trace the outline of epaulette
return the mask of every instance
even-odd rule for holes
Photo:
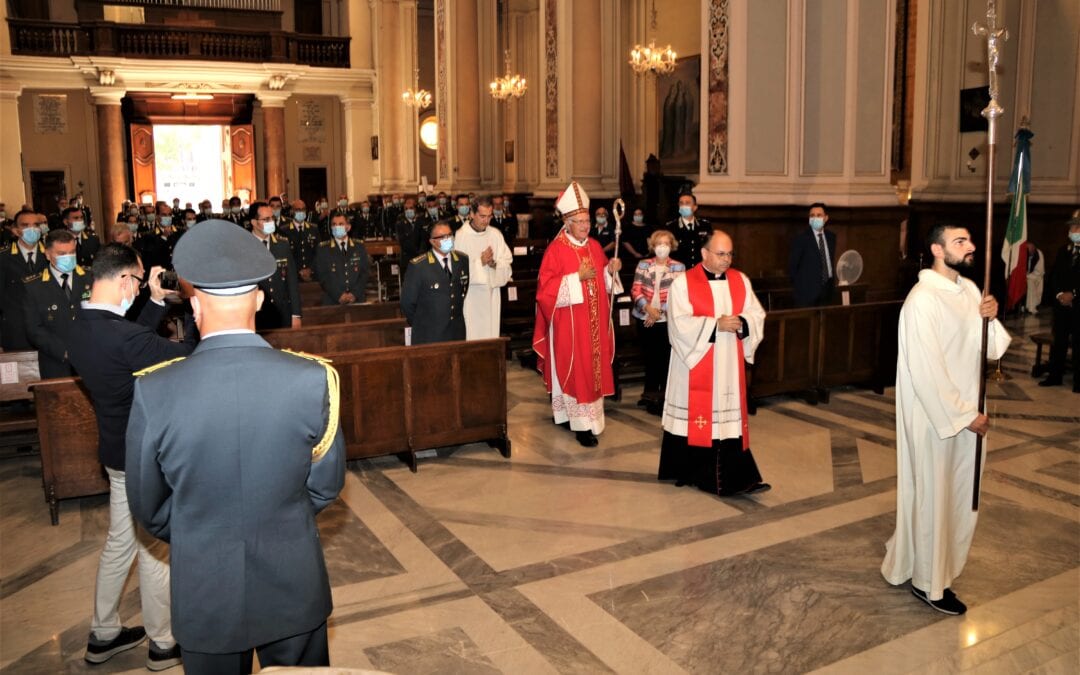
[[[135,372],[133,373],[134,377],[141,377],[166,367],[180,361],[184,360],[186,357],[183,356],[164,361]]]
[[[332,240],[328,240],[321,242],[319,245],[323,247],[331,248],[333,243]]]
[[[326,429],[322,437],[312,450],[312,461],[316,462],[322,459],[331,447],[339,427],[340,401],[339,375],[329,359],[306,353],[285,349],[281,351],[309,360],[316,362],[323,366],[326,372],[329,403],[329,410]]]
[[[426,253],[417,256],[410,260],[410,263],[418,263],[422,262],[425,258],[430,257],[430,254]]]

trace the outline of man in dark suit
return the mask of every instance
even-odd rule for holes
[[[23,302],[25,295],[24,282],[38,274],[48,265],[44,246],[40,241],[41,234],[40,225],[47,223],[45,216],[29,210],[21,210],[16,214],[12,231],[15,241],[0,254],[0,347],[5,351],[27,350],[31,348],[26,332]]]
[[[1047,287],[1053,299],[1053,340],[1049,357],[1049,370],[1047,378],[1040,382],[1040,386],[1057,386],[1063,383],[1067,353],[1071,345],[1072,352],[1073,392],[1080,393],[1080,300],[1077,296],[1080,292],[1080,208],[1069,218],[1069,241],[1060,248],[1047,280]]]
[[[824,229],[829,217],[824,203],[815,203],[810,206],[809,219],[809,227],[801,231],[792,241],[789,257],[789,274],[792,282],[795,306],[800,307],[820,306],[831,304],[836,283],[835,270],[836,238],[835,234]]]
[[[50,266],[25,283],[24,315],[27,332],[31,345],[37,349],[40,374],[42,378],[70,377],[76,374],[69,361],[68,348],[70,337],[69,330],[82,300],[89,298],[91,277],[87,271],[77,264],[76,237],[70,230],[58,229],[50,231],[46,238],[45,254]]]
[[[284,219],[285,225],[279,231],[283,232],[288,239],[294,260],[298,267],[298,275],[302,281],[311,281],[315,275],[315,259],[320,237],[318,227],[309,221],[305,203],[301,200],[297,200],[293,202],[294,208],[291,217]]]
[[[208,221],[184,237],[175,250],[176,271],[195,288],[192,304],[202,341],[190,357],[152,369],[137,380],[127,438],[127,484],[133,515],[156,536],[171,543],[173,630],[183,646],[186,673],[250,673],[255,650],[262,666],[329,666],[326,620],[332,609],[331,591],[315,516],[335,500],[344,484],[345,444],[337,415],[339,400],[337,372],[325,360],[277,351],[254,332],[256,309],[264,296],[257,283],[277,272],[277,262],[260,242],[226,222]],[[236,406],[234,402],[254,399],[257,405]]]
[[[62,214],[62,226],[76,235],[76,254],[78,266],[91,267],[95,256],[100,248],[100,239],[87,228],[84,210],[79,208],[69,207]]]
[[[467,337],[463,313],[463,305],[469,282],[469,263],[467,255],[453,251],[453,236],[450,225],[445,221],[439,221],[432,228],[430,239],[431,250],[410,260],[401,295],[401,307],[412,330],[411,344],[416,345],[437,342],[463,340]]]
[[[360,303],[365,301],[368,275],[370,266],[365,246],[361,241],[349,237],[351,226],[343,215],[339,214],[331,217],[331,239],[320,244],[316,252],[315,261],[316,274],[323,291],[322,305],[331,305]]]
[[[405,200],[403,209],[400,216],[395,225],[396,238],[401,248],[401,259],[407,261],[418,255],[423,249],[425,230],[424,223],[417,216],[414,199],[410,198]]]
[[[125,475],[125,435],[131,408],[135,372],[165,360],[189,354],[194,346],[195,330],[189,330],[186,343],[174,343],[154,332],[166,313],[164,298],[172,292],[162,289],[158,277],[161,267],[146,274],[134,248],[115,243],[103,247],[97,257],[89,302],[79,309],[69,331],[69,360],[89,390],[97,420],[99,457],[108,474],[110,485],[109,529],[98,567],[91,632],[84,660],[96,664],[105,662],[114,655],[138,645],[149,635],[151,642],[146,666],[152,670],[162,670],[181,663],[180,649],[173,636],[170,616],[169,571],[164,552],[143,532],[136,528],[128,502]],[[137,552],[141,606],[145,627],[122,628],[118,610],[125,583]],[[124,315],[134,300],[144,279],[149,286],[151,301],[145,304],[137,322],[126,321]]]
[[[258,330],[290,327],[297,328],[301,327],[301,302],[297,269],[288,238],[276,235],[271,209],[266,203],[256,202],[249,207],[251,232],[260,244],[273,255],[277,263],[277,272],[258,283],[266,297],[256,317]]]
[[[491,198],[493,205],[493,214],[490,226],[499,231],[503,236],[505,243],[510,244],[517,236],[517,224],[516,220],[509,212],[503,196],[497,195]]]
[[[685,264],[688,270],[702,261],[701,248],[706,246],[713,229],[711,224],[708,220],[695,216],[698,208],[696,198],[693,194],[687,193],[679,196],[678,201],[679,216],[665,225],[665,229],[673,233],[677,243],[676,247],[679,252],[679,260]]]

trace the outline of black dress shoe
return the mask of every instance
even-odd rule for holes
[[[1057,386],[1061,385],[1063,381],[1061,377],[1050,376],[1038,383],[1040,387],[1044,387]]]
[[[771,490],[771,485],[763,482],[759,482],[749,487],[741,493],[747,495],[765,492]]]
[[[961,615],[965,613],[967,608],[965,604],[959,600],[953,592],[949,589],[944,589],[943,596],[940,600],[930,600],[927,593],[911,585],[911,593],[937,611],[949,615]]]
[[[592,431],[578,431],[576,434],[577,440],[583,447],[594,447],[598,445],[598,439]]]

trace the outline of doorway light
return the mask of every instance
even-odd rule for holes
[[[210,94],[187,92],[182,94],[171,94],[171,100],[213,100],[214,96]]]

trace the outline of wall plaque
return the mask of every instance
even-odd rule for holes
[[[36,94],[33,101],[34,119],[34,129],[36,134],[67,134],[67,94]]]

